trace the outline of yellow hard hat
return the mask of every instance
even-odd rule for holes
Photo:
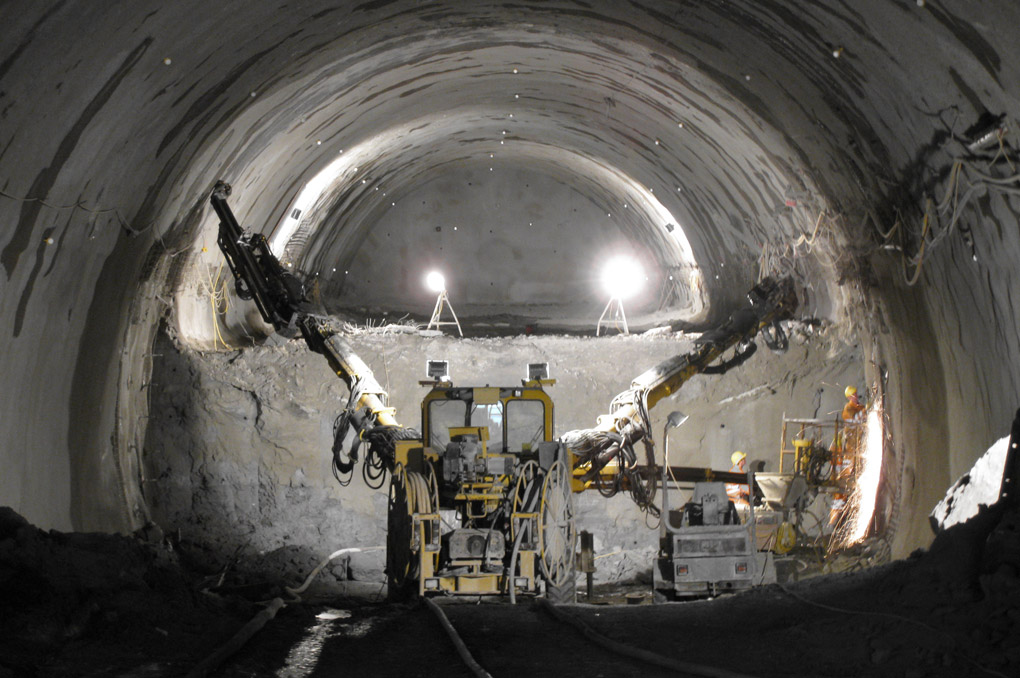
[[[746,454],[741,451],[735,451],[731,456],[731,463],[734,465],[738,464],[740,461],[746,458]]]
[[[845,397],[849,399],[851,397],[857,394],[857,388],[851,385],[846,387],[845,392]]]

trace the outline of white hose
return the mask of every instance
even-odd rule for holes
[[[289,587],[285,587],[285,591],[292,596],[298,596],[306,590],[315,578],[327,564],[336,558],[346,554],[380,550],[386,547],[378,546],[371,547],[356,547],[341,549],[334,552],[317,565],[306,578],[301,586],[295,588]]]

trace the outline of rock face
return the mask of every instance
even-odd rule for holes
[[[349,396],[343,383],[333,376],[322,357],[308,351],[301,342],[229,352],[200,352],[181,348],[165,335],[158,340],[150,398],[151,420],[143,455],[145,495],[155,520],[163,529],[197,545],[213,560],[221,563],[237,551],[295,575],[306,574],[317,560],[339,548],[384,546],[388,487],[369,488],[358,471],[348,487],[341,487],[331,474],[332,424]],[[554,336],[462,340],[402,334],[362,334],[348,339],[387,391],[401,424],[418,428],[425,358],[447,359],[455,385],[518,384],[528,362],[548,362],[556,385],[549,388],[555,404],[555,433],[590,426],[633,377],[662,360],[691,348],[691,339],[682,335],[614,337],[601,339]],[[742,367],[722,376],[697,376],[652,411],[652,432],[660,437],[666,414],[679,408],[692,417],[670,439],[671,464],[728,469],[731,451],[741,449],[775,468],[781,415],[801,403],[812,403],[803,416],[824,415],[842,406],[842,384],[862,382],[860,352],[816,330],[803,333],[784,355],[763,350]],[[594,532],[600,582],[631,579],[650,569],[658,536],[627,496],[607,500],[592,492],[575,498],[579,528]],[[333,564],[331,571],[339,578],[381,583],[384,552],[366,551]]]
[[[1009,440],[1009,435],[995,442],[977,461],[969,472],[957,479],[946,495],[935,507],[929,516],[934,530],[939,531],[965,521],[976,514],[981,505],[989,506],[997,501],[1002,485],[1004,467]]]

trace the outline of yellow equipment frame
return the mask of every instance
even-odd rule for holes
[[[429,535],[438,536],[441,507],[436,506],[429,512],[416,512],[411,515],[418,548],[418,594],[443,593],[458,595],[503,595],[511,591],[538,594],[537,562],[540,555],[540,541],[536,538],[528,545],[522,545],[518,552],[518,572],[508,577],[500,573],[485,571],[485,558],[454,560],[448,565],[459,570],[456,574],[437,575],[441,548],[437,539],[430,540]],[[426,473],[427,462],[436,462],[441,454],[422,442],[431,440],[432,430],[428,405],[439,400],[465,400],[478,404],[502,404],[504,414],[509,403],[517,401],[537,401],[543,404],[543,442],[553,442],[554,410],[552,398],[543,390],[543,386],[554,384],[555,380],[528,380],[518,387],[460,387],[438,382],[422,400],[422,440],[395,441],[395,463],[420,473]],[[494,510],[513,488],[513,476],[503,474],[481,475],[473,482],[461,483],[453,497],[454,506],[469,518],[484,516]],[[515,457],[514,453],[489,453],[489,429],[483,426],[449,427],[450,437],[472,435],[477,437],[482,448],[481,458]],[[537,535],[538,512],[513,511],[509,517],[515,533],[528,521],[532,524],[531,534]],[[506,429],[504,425],[502,447],[506,445]]]

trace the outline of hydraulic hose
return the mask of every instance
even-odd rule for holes
[[[439,620],[451,641],[453,642],[460,657],[471,670],[477,678],[493,678],[473,657],[466,645],[457,633],[441,608],[431,598],[426,598],[425,602]]]

